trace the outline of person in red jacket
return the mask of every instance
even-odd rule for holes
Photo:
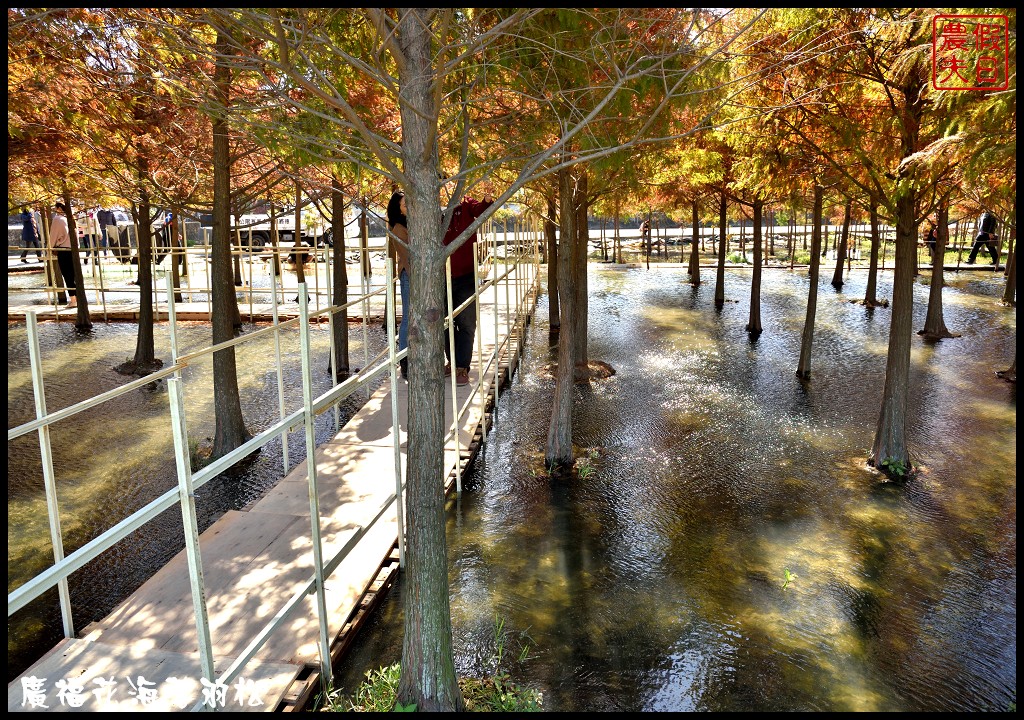
[[[454,363],[451,358],[449,344],[445,342],[445,352],[448,359],[445,374],[450,375],[452,364],[455,368],[457,385],[469,384],[469,368],[472,358],[476,327],[476,309],[474,300],[454,318]],[[476,292],[475,274],[477,233],[475,232],[451,255],[452,299],[454,307],[458,307]],[[449,226],[442,241],[447,246],[486,211],[494,201],[492,194],[485,194],[482,201],[475,200],[467,196],[454,210]]]

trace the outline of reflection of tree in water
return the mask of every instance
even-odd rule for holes
[[[1016,504],[1006,491],[1005,466],[1013,466],[1012,418],[993,418],[950,437],[940,431],[978,413],[963,397],[984,395],[989,367],[958,352],[933,367],[930,357],[919,358],[921,382],[912,398],[913,433],[927,444],[927,457],[945,477],[900,487],[879,481],[864,462],[877,412],[882,368],[870,339],[884,336],[881,317],[839,297],[821,298],[813,381],[802,385],[792,378],[803,310],[802,278],[787,275],[768,282],[764,296],[765,332],[757,344],[730,340],[746,315],[743,306],[709,315],[710,298],[664,279],[623,272],[593,286],[591,314],[601,321],[590,350],[617,368],[616,377],[576,387],[574,437],[580,456],[596,447],[595,473],[560,486],[528,474],[545,439],[530,427],[547,427],[550,376],[538,371],[546,361],[527,354],[524,377],[504,397],[488,445],[480,498],[472,501],[466,519],[481,510],[477,565],[491,580],[475,585],[476,598],[510,614],[510,626],[531,629],[537,653],[516,678],[543,688],[549,709],[752,710],[893,710],[985,707],[986,697],[1013,697],[1002,676],[984,668],[1010,644],[997,636],[1014,627],[1012,568],[1003,543],[981,530]],[[1003,473],[1004,483],[960,478],[967,466]],[[984,326],[988,316],[962,300],[950,307]],[[939,678],[958,698],[926,687]],[[464,592],[458,574],[452,584],[457,604]],[[982,406],[1003,413],[1005,398]],[[980,344],[1002,342],[1001,328]],[[844,284],[858,297],[856,274]],[[453,564],[464,560],[453,539]],[[1012,511],[1007,532],[994,534],[1014,538]],[[989,607],[996,623],[983,622]],[[784,590],[787,569],[795,576]]]

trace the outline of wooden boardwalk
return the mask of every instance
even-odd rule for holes
[[[204,699],[186,555],[183,550],[102,620],[87,627],[78,638],[65,639],[8,686],[8,711],[178,711]],[[395,455],[390,382],[385,382],[333,439],[316,449],[316,457],[324,559],[328,559],[356,536],[355,546],[325,582],[332,659],[336,662],[347,649],[360,625],[395,581],[398,570],[398,530],[394,502],[375,525],[368,526],[395,490]],[[199,536],[216,673],[222,673],[313,573],[309,493],[305,461],[283,478],[267,495],[241,511],[229,511]],[[302,711],[320,690],[318,624],[313,594],[272,636],[219,699],[224,711]],[[451,494],[457,474],[480,448],[499,389],[515,371],[524,327],[516,326],[499,360],[499,373],[489,370],[478,389],[479,368],[473,367],[470,385],[457,388],[458,405],[468,407],[459,426],[459,445],[451,438],[445,446],[445,488]],[[397,390],[400,424],[398,429],[404,468],[407,410],[407,384],[400,379]],[[495,331],[493,316],[478,326],[485,357],[494,350]],[[445,383],[446,424],[451,428],[451,387]],[[537,296],[532,292],[525,302],[527,323]],[[59,682],[76,692],[58,696]],[[481,304],[482,316],[489,303],[485,296]]]

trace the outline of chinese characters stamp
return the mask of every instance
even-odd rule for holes
[[[932,58],[932,85],[938,90],[1006,90],[1009,82],[1008,19],[1006,15],[936,15],[933,19]]]

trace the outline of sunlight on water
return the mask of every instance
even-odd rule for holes
[[[551,482],[542,474],[555,356],[544,325],[547,298],[542,297],[520,372],[496,411],[495,423],[448,528],[457,670],[471,676],[494,671],[497,617],[505,626],[503,666],[517,680],[542,691],[548,711],[897,711],[1006,710],[1015,696],[1015,393],[992,372],[1009,366],[1014,348],[1014,312],[998,305],[999,278],[958,280],[945,289],[947,326],[965,337],[928,344],[914,335],[907,439],[922,474],[905,486],[887,482],[865,464],[881,402],[891,310],[863,308],[864,277],[855,272],[838,293],[822,280],[809,383],[795,378],[807,292],[805,273],[774,270],[764,276],[761,337],[748,338],[749,272],[727,272],[725,306],[713,309],[714,279],[693,290],[684,271],[601,270],[591,272],[589,358],[612,364],[615,376],[577,387],[573,418],[575,447],[592,471],[569,482]],[[402,612],[396,592],[341,672],[349,685],[366,670],[400,659]],[[923,326],[927,287],[915,288],[915,329]],[[891,274],[881,274],[878,296],[891,296]]]

